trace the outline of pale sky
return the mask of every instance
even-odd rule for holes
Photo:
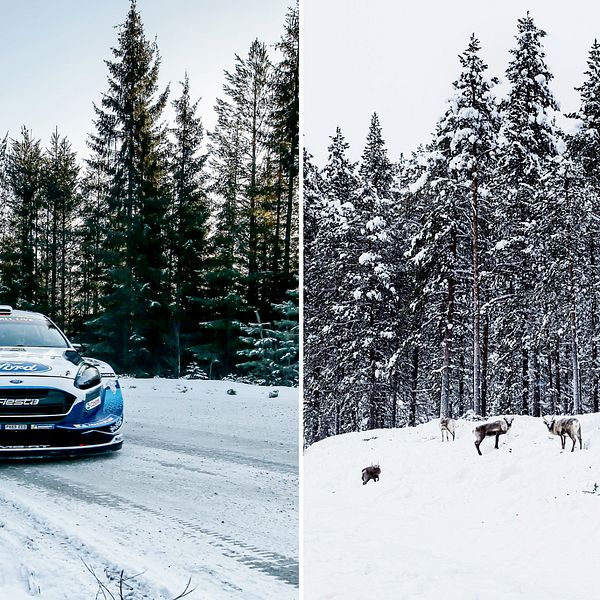
[[[460,72],[458,56],[466,49],[471,32],[479,38],[482,48],[481,56],[489,65],[488,74],[504,80],[518,21],[529,10],[537,26],[545,30],[548,35],[543,39],[547,64],[554,77],[550,85],[563,111],[570,112],[579,109],[579,95],[573,88],[582,84],[589,50],[595,38],[600,38],[600,8],[594,3],[582,0],[563,2],[548,0],[485,2],[478,0],[401,0],[304,0],[304,52],[303,72],[304,144],[321,167],[327,159],[327,148],[338,124],[350,145],[351,158],[357,161],[362,153],[371,115],[375,110],[379,115],[390,158],[395,160],[403,153],[408,156],[421,143],[427,143],[438,119],[445,111],[445,103]]]
[[[0,88],[0,136],[19,137],[21,125],[26,125],[46,147],[55,128],[68,137],[80,158],[89,154],[85,142],[88,133],[92,132],[93,101],[98,102],[107,88],[107,68],[103,61],[112,58],[110,48],[116,45],[117,32],[113,27],[124,22],[129,6],[129,0],[0,0],[0,54],[2,58],[2,84]],[[170,101],[181,94],[180,82],[188,70],[192,98],[202,97],[199,108],[205,127],[209,129],[217,122],[213,110],[216,97],[222,96],[223,69],[232,70],[236,53],[245,58],[253,39],[258,38],[270,46],[279,40],[283,32],[286,11],[294,0],[137,0],[148,39],[156,37],[162,61],[160,72],[161,88],[171,81]]]

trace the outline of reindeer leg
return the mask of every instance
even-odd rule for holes
[[[482,454],[480,450],[479,446],[481,442],[479,442],[475,441],[474,443],[476,447],[477,451],[480,456],[482,456]]]
[[[452,432],[453,440],[454,442],[455,440],[455,432]]]
[[[564,451],[565,447],[566,439],[564,435],[561,434],[561,438],[562,448]]]
[[[499,439],[499,434],[496,435],[495,444],[495,449],[498,449],[499,445],[498,447]]]
[[[576,438],[573,434],[572,441],[572,448],[571,452],[575,452],[574,451],[576,440]]]

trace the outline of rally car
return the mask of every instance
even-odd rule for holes
[[[9,306],[0,306],[0,458],[22,457],[20,458],[91,454],[120,449],[122,445],[123,399],[119,383],[114,371],[108,364],[98,360],[83,357],[56,325],[44,315],[28,311],[14,310]]]

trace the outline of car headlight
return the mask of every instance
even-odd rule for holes
[[[82,389],[87,389],[97,385],[101,382],[101,376],[99,370],[95,367],[85,363],[79,370],[76,376],[74,383],[75,387]]]

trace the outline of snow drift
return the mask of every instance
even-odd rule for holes
[[[438,420],[413,428],[371,431],[337,436],[315,444],[306,451],[304,462],[304,516],[305,541],[304,594],[307,599],[356,598],[443,600],[580,600],[596,596],[596,572],[600,559],[600,414],[580,416],[584,449],[570,453],[571,443],[562,451],[559,437],[551,435],[541,419],[517,415],[510,431],[500,437],[499,450],[494,450],[494,438],[486,438],[481,445],[482,457],[474,449],[473,422],[458,421],[455,442],[442,442]],[[380,481],[362,486],[361,468],[378,463],[382,466]]]

